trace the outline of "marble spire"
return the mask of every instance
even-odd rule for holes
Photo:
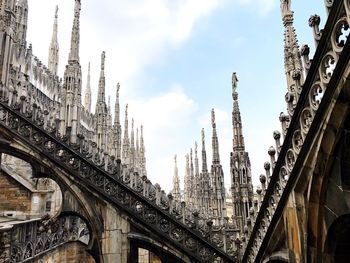
[[[73,26],[71,36],[71,45],[69,55],[69,61],[72,62],[74,61],[79,62],[79,55],[80,35],[80,19],[81,1],[79,0],[75,0],[74,17]]]
[[[85,110],[89,113],[91,113],[91,93],[90,76],[90,61],[88,65],[87,81],[85,93],[84,102],[84,106]]]
[[[50,45],[49,49],[48,62],[48,68],[51,72],[53,75],[57,75],[58,66],[59,60],[59,51],[58,36],[57,38],[58,32],[58,6],[56,5],[54,21],[53,28],[52,36]]]

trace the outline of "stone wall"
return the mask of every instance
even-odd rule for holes
[[[0,213],[6,211],[16,211],[29,213],[31,210],[31,194],[29,190],[28,190],[1,170],[0,171]]]
[[[87,252],[82,244],[78,242],[71,242],[73,243],[68,243],[43,256],[42,257],[35,260],[34,263],[88,263],[95,263],[95,261],[91,255]]]

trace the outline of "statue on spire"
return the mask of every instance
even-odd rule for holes
[[[58,16],[58,5],[56,5],[55,12],[55,17],[57,20]]]
[[[214,107],[211,112],[211,115],[212,127],[215,128],[215,116]]]
[[[281,10],[281,14],[283,19],[287,18],[288,16],[293,14],[291,10],[291,0],[281,0],[281,7],[280,5]]]
[[[103,51],[101,55],[101,70],[104,70],[105,66],[105,51]]]
[[[235,93],[237,89],[237,85],[238,79],[236,73],[237,72],[233,72],[232,77],[232,92]]]
[[[201,131],[202,139],[202,145],[206,144],[205,143],[205,134],[204,129],[203,127]]]
[[[281,8],[282,14],[284,14],[291,11],[290,9],[291,1],[292,0],[281,0]]]

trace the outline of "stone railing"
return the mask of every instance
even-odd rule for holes
[[[264,198],[259,211],[255,219],[255,224],[251,230],[250,236],[241,262],[251,262],[260,261],[270,236],[276,224],[281,216],[285,205],[298,175],[298,167],[300,167],[305,159],[317,131],[321,123],[321,118],[324,114],[326,105],[329,105],[334,92],[345,66],[349,62],[350,44],[347,40],[347,33],[349,29],[350,11],[350,1],[343,1],[327,1],[327,7],[329,11],[329,16],[323,31],[319,30],[318,26],[320,21],[317,15],[311,17],[308,24],[313,28],[315,40],[317,47],[314,57],[310,65],[305,69],[308,71],[299,100],[297,104],[281,149],[278,149],[279,153],[277,161],[272,163],[273,172],[269,179],[268,186],[266,190]],[[269,151],[269,154],[274,155],[276,151]],[[304,61],[310,61],[307,56]],[[266,169],[270,170],[270,164]]]
[[[196,215],[186,213],[185,204],[174,202],[171,196],[167,196],[158,184],[154,185],[145,177],[141,177],[130,170],[121,169],[120,161],[98,149],[95,142],[85,139],[84,135],[78,135],[79,141],[74,144],[69,142],[69,135],[61,137],[57,130],[57,123],[50,121],[48,111],[37,108],[37,102],[33,103],[24,96],[18,97],[17,93],[13,93],[2,85],[0,89],[0,125],[22,141],[26,143],[34,150],[42,154],[56,165],[75,177],[81,184],[94,190],[101,196],[109,200],[156,233],[173,244],[192,258],[201,262],[232,262],[235,255],[234,240],[226,235],[232,229],[229,225],[220,227],[221,237],[212,230],[212,221],[202,220]]]
[[[88,245],[90,238],[89,230],[85,222],[79,217],[71,215],[67,215],[52,219],[40,219],[11,224],[11,222],[7,225],[0,225],[0,262],[6,263],[19,262],[26,262],[43,255],[49,251],[54,249],[69,242],[79,241],[86,245]]]

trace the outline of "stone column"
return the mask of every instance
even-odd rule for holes
[[[102,245],[102,255],[104,263],[127,263],[129,253],[130,249],[129,242],[127,236],[130,231],[130,226],[127,220],[126,216],[121,215],[118,210],[108,204],[105,208],[103,217],[104,219],[104,230],[101,241]]]

